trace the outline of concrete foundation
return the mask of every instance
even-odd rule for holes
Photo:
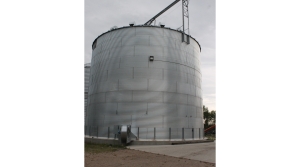
[[[188,144],[199,143],[214,142],[210,140],[206,140],[204,139],[202,140],[188,140],[168,141],[150,140],[136,140],[132,141],[127,145],[171,145]],[[104,144],[121,145],[121,142],[117,139],[98,138],[91,137],[85,137],[85,142],[90,143]]]

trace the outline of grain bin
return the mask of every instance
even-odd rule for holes
[[[84,82],[85,80],[84,85],[84,120],[86,120],[87,104],[89,85],[90,69],[91,65],[90,63],[86,63],[84,66]]]
[[[95,39],[92,46],[93,50],[92,56],[88,96],[88,103],[86,129],[86,135],[109,138],[116,138],[117,128],[118,125],[131,125],[131,132],[141,140],[169,140],[196,139],[203,138],[203,124],[201,78],[200,65],[200,53],[201,49],[199,43],[192,37],[189,38],[189,43],[182,42],[182,35],[181,31],[163,27],[153,26],[127,26],[129,27],[116,28],[102,34]]]

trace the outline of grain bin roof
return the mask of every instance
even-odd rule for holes
[[[178,32],[180,32],[181,34],[182,31],[177,30],[167,27],[153,26],[149,25],[151,26],[145,25],[136,25],[134,26],[125,26],[118,28],[112,29],[104,33],[103,33],[96,38],[93,42],[92,46],[93,46],[96,40],[103,35],[110,32],[117,30],[126,28],[141,27],[147,27],[160,28],[172,30]],[[200,50],[201,53],[201,46],[197,40],[191,36],[189,37],[193,39],[194,39],[199,46]]]

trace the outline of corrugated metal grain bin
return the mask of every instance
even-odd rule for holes
[[[88,63],[84,65],[84,82],[85,80],[84,85],[84,120],[86,120],[87,104],[88,95],[89,83],[90,71],[91,65],[92,64]],[[86,126],[86,121],[85,124]]]
[[[132,27],[124,27],[106,32],[95,39],[93,46],[88,96],[88,105],[86,133],[88,135],[102,137],[113,137],[115,133],[115,125],[131,125],[132,132],[141,139],[161,140],[196,139],[203,138],[202,99],[200,61],[200,46],[194,38],[190,37],[190,44],[181,41],[181,32],[172,29],[153,26],[134,26]]]

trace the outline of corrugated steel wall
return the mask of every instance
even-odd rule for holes
[[[191,37],[189,45],[181,42],[181,33],[173,30],[156,27],[129,27],[112,31],[105,34],[98,38],[92,55],[89,93],[88,98],[88,102],[87,125],[97,127],[95,134],[100,137],[114,136],[113,131],[114,125],[131,125],[133,134],[139,134],[139,139],[153,139],[154,127],[155,129],[155,139],[169,139],[171,130],[171,139],[182,139],[182,128],[184,128],[184,138],[198,138],[203,129],[202,110],[202,97],[200,63],[200,49],[198,44]],[[154,62],[149,61],[149,56],[154,56]],[[108,127],[110,127],[110,131],[108,133]]]
[[[88,100],[87,101],[88,97],[89,84],[90,70],[91,66],[90,63],[88,63],[84,65],[84,120],[87,120],[86,119],[86,114],[87,110]],[[85,125],[86,125],[86,121],[85,121]]]

